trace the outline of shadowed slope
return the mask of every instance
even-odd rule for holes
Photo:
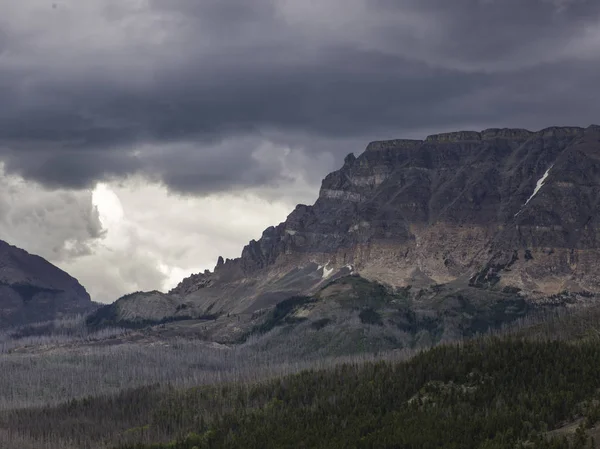
[[[51,320],[62,316],[92,311],[96,306],[91,300],[85,289],[77,280],[39,256],[32,255],[23,250],[0,240],[0,328],[20,325],[33,322]]]

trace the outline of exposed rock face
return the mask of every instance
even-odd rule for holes
[[[65,315],[89,312],[96,307],[85,289],[77,280],[39,256],[32,255],[23,250],[0,240],[0,328],[25,324],[33,322],[51,320]]]
[[[535,133],[519,129],[489,129],[482,132],[459,132],[430,136],[423,141],[401,140],[371,143],[360,157],[347,156],[343,168],[325,177],[317,202],[312,206],[299,205],[282,224],[267,229],[259,241],[253,241],[243,250],[241,259],[227,262],[217,272],[229,269],[247,276],[269,267],[311,260],[322,264],[329,263],[337,268],[350,264],[362,275],[396,285],[406,285],[421,281],[443,283],[462,277],[472,277],[484,270],[486,275],[513,261],[498,274],[500,284],[513,285],[532,293],[552,294],[564,290],[600,291],[600,276],[596,275],[600,262],[598,232],[599,228],[600,132],[596,125],[586,129],[571,127],[545,129]]]
[[[242,314],[255,312],[293,294],[313,292],[344,270],[397,287],[409,285],[416,287],[452,282],[461,282],[476,288],[519,289],[529,298],[540,299],[563,291],[600,293],[600,126],[587,127],[555,127],[533,132],[521,129],[490,129],[479,132],[468,131],[435,135],[422,140],[396,140],[371,143],[359,157],[347,156],[341,169],[330,174],[323,181],[318,199],[313,206],[298,205],[283,223],[265,230],[261,238],[248,244],[238,259],[224,261],[220,259],[213,273],[195,275],[185,280],[170,293],[201,311],[208,309]]]

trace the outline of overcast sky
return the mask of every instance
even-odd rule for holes
[[[282,222],[297,202],[313,203],[322,177],[340,166],[347,152],[360,153],[370,140],[424,136],[436,132],[506,126],[536,129],[554,125],[587,125],[600,122],[600,0],[0,0],[0,238],[44,256],[79,279],[97,301],[109,302],[132,290],[168,289],[187,274],[214,267],[217,256],[236,257],[249,239],[258,238],[265,227]]]

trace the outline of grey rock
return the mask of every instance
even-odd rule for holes
[[[0,240],[0,328],[11,327],[41,321],[46,321],[70,315],[90,312],[97,307],[91,300],[85,289],[77,280],[39,256],[34,255]]]

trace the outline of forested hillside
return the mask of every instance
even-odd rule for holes
[[[309,371],[260,386],[217,390],[190,391],[166,408],[153,425],[162,425],[168,421],[195,424],[197,432],[172,444],[154,447],[179,449],[212,448],[281,448],[285,447],[338,448],[427,448],[588,447],[593,442],[585,436],[585,430],[594,427],[600,417],[599,393],[600,381],[600,343],[590,342],[575,345],[557,342],[530,342],[515,340],[490,340],[473,342],[464,346],[444,346],[422,353],[409,362],[393,364],[384,362],[359,366],[344,365],[328,372]],[[547,431],[583,417],[579,429],[572,438],[547,437]],[[230,410],[216,416],[204,416],[203,404],[216,396],[231,405]],[[120,446],[129,449],[142,446]]]
[[[180,390],[156,385],[111,396],[76,400],[57,407],[27,409],[4,413],[0,420],[0,428],[31,441],[60,441],[62,445],[43,447],[116,447],[120,449],[283,448],[440,448],[571,448],[590,447],[600,413],[600,341],[591,338],[575,341],[532,341],[511,337],[478,339],[464,344],[446,345],[422,352],[406,362],[387,361],[343,364],[328,369],[310,370],[258,384],[225,384]]]

